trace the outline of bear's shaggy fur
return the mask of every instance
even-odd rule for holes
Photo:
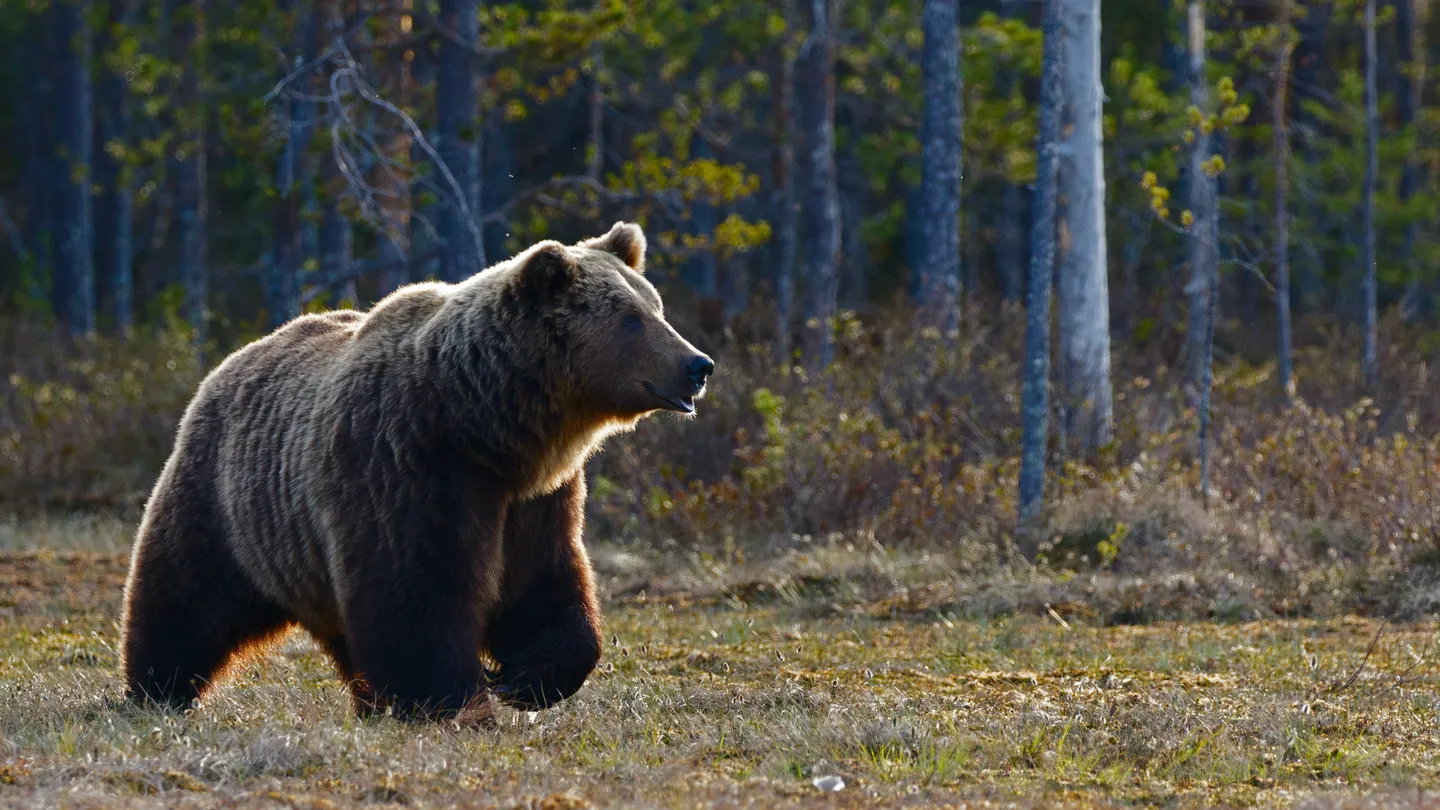
[[[577,691],[600,658],[601,637],[591,570],[581,538],[585,492],[582,464],[608,434],[629,429],[655,409],[689,413],[714,365],[666,323],[658,293],[643,276],[645,237],[635,225],[619,223],[605,236],[568,247],[548,240],[457,285],[426,283],[401,288],[366,313],[342,311],[303,316],[231,355],[206,378],[183,417],[173,451],[147,505],[133,552],[123,616],[123,668],[129,697],[185,708],[201,695],[237,653],[298,623],[334,658],[361,714],[388,707],[401,716],[449,717],[493,694],[514,705],[534,709],[552,705]]]

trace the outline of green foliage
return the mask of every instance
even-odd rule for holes
[[[974,27],[965,30],[962,48],[965,81],[964,162],[967,180],[974,184],[992,178],[1020,184],[1033,182],[1036,170],[1034,154],[1037,120],[1033,105],[1027,104],[1024,90],[1026,83],[1039,79],[1042,39],[1039,31],[1011,18],[1004,19],[986,11]]]

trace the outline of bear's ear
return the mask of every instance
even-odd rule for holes
[[[553,240],[547,240],[536,244],[525,256],[518,275],[518,293],[527,304],[537,305],[556,300],[578,275],[578,265],[565,246]]]
[[[627,222],[616,222],[608,233],[603,236],[585,241],[582,246],[608,252],[618,257],[630,267],[638,272],[643,272],[645,255],[647,244],[646,239],[640,226]]]

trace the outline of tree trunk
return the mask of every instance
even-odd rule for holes
[[[775,358],[782,367],[789,367],[792,360],[791,319],[793,311],[794,280],[798,249],[798,222],[795,192],[795,132],[794,119],[795,61],[790,52],[798,22],[793,0],[784,0],[783,7],[787,32],[774,56],[774,98],[776,129],[775,138],[774,172],[778,192],[776,202],[776,263],[774,285],[776,313]]]
[[[96,319],[94,270],[92,262],[93,232],[91,201],[91,157],[93,145],[90,64],[91,42],[86,7],[78,0],[57,0],[52,11],[55,36],[56,111],[57,189],[55,264],[53,271],[53,300],[56,316],[68,335],[91,334],[95,329]]]
[[[1125,335],[1133,338],[1141,316],[1146,298],[1142,291],[1140,276],[1140,269],[1152,236],[1153,227],[1153,219],[1147,217],[1135,228],[1136,232],[1132,233],[1125,248],[1123,275],[1124,315],[1122,329]]]
[[[1412,153],[1408,156],[1401,176],[1399,193],[1402,205],[1423,189],[1425,168],[1414,154],[1421,146],[1417,120],[1423,107],[1427,67],[1425,28],[1428,22],[1428,0],[1394,0],[1397,13],[1396,28],[1400,43],[1399,59],[1404,77],[1397,98],[1399,124],[1410,137]],[[1404,312],[1408,318],[1427,315],[1431,307],[1431,297],[1421,282],[1426,264],[1416,256],[1419,224],[1413,221],[1407,224],[1403,244],[1403,255],[1409,266]]]
[[[415,199],[409,182],[400,172],[389,169],[376,160],[368,167],[379,200],[380,214],[377,250],[382,268],[377,289],[377,298],[382,298],[402,286],[411,282],[414,277],[409,259],[414,253],[415,246],[410,242]],[[407,129],[397,128],[384,135],[379,133],[376,110],[371,104],[366,111],[366,124],[373,142],[380,143],[387,158],[396,163],[404,164],[412,158],[412,136]],[[412,63],[399,59],[390,63],[391,71],[383,77],[383,86],[388,89],[390,100],[402,109],[409,109],[414,85]],[[385,18],[390,27],[385,36],[399,39],[403,34],[399,14]],[[441,183],[442,193],[447,196],[451,193],[448,185]],[[403,3],[396,0],[383,1],[403,9]],[[364,19],[357,6],[356,19]],[[346,26],[354,30],[354,23]]]
[[[178,269],[183,291],[181,315],[190,327],[196,344],[203,344],[208,336],[208,302],[209,282],[206,264],[207,242],[207,180],[205,128],[206,112],[201,95],[200,77],[204,61],[203,33],[204,0],[169,0],[167,16],[172,26],[172,52],[176,61],[187,66],[181,75],[175,91],[177,142],[172,153],[175,157],[175,217],[178,228]]]
[[[473,221],[480,199],[478,160],[481,132],[478,119],[477,90],[478,0],[441,0],[439,20],[441,35],[436,94],[437,120],[437,151],[459,185],[463,199],[450,199],[455,193],[447,188],[439,215],[440,275],[442,280],[454,283],[468,277],[484,267],[485,259],[478,221]]]
[[[353,257],[353,230],[350,222],[341,210],[333,194],[323,202],[321,209],[321,219],[318,238],[318,248],[323,276],[327,281],[350,276]],[[340,302],[348,299],[352,305],[357,304],[353,280],[346,285],[344,293],[339,296]],[[343,182],[342,178],[326,177],[327,184]]]
[[[317,182],[320,209],[316,251],[318,256],[322,277],[326,282],[350,276],[353,262],[353,226],[340,204],[348,184],[333,156],[327,150],[320,160]],[[351,26],[343,11],[343,4],[334,0],[319,0],[317,7],[318,20],[317,25],[322,43],[331,41],[337,35]],[[353,278],[344,284],[334,303],[359,306]],[[334,63],[327,61],[326,72],[322,81],[327,88]]]
[[[55,65],[53,20],[54,8],[29,11],[24,30],[24,40],[18,49],[17,76],[33,70],[33,81],[21,82],[18,89],[29,116],[30,126],[20,127],[23,161],[21,168],[27,200],[24,228],[24,239],[30,260],[27,294],[35,301],[44,300],[47,291],[43,288],[53,266],[53,241],[55,198],[55,122],[57,107],[54,94],[54,70],[34,67]]]
[[[122,159],[112,152],[111,147],[123,147],[130,135],[131,109],[128,84],[123,74],[102,63],[97,70],[96,136],[93,157],[97,194],[94,201],[94,264],[96,277],[97,301],[109,329],[121,336],[128,334],[133,322],[133,266],[132,262],[133,190],[129,173]],[[102,60],[117,47],[116,35],[126,26],[134,24],[134,0],[108,0],[106,26],[97,38],[96,52]]]
[[[869,200],[867,193],[868,185],[856,146],[856,138],[851,137],[846,150],[837,158],[838,182],[840,189],[842,248],[841,277],[838,289],[838,302],[843,309],[862,310],[868,302],[870,270],[869,253],[863,237],[862,225]],[[858,130],[851,128],[852,133]]]
[[[437,254],[441,238],[438,232],[439,210],[445,206],[444,200],[449,193],[442,177],[419,141],[407,137],[411,170],[409,189],[409,210],[407,214],[409,263],[404,270],[394,270],[387,278],[387,290],[411,281],[441,278],[441,262]],[[405,80],[407,89],[412,86],[420,88],[433,86],[436,75],[436,65],[426,48],[416,49],[414,60],[401,70],[409,70]],[[427,137],[433,143],[438,139],[433,130]]]
[[[808,261],[804,340],[805,365],[814,372],[830,366],[834,349],[831,323],[836,307],[841,241],[841,229],[836,170],[834,130],[835,98],[835,54],[837,41],[839,0],[812,0],[813,26],[802,53],[805,70],[805,84],[801,98],[805,110],[806,146],[808,153],[810,189],[808,203],[812,208],[816,230],[812,253]]]
[[[515,158],[513,136],[501,116],[490,116],[487,122],[486,133],[483,144],[483,155],[481,196],[483,213],[487,214],[501,208],[510,198],[514,182]],[[510,233],[510,227],[505,221],[494,221],[485,225],[483,230],[486,260],[495,261],[507,255],[507,239]]]
[[[1211,421],[1211,400],[1212,396],[1214,333],[1218,311],[1219,288],[1216,276],[1212,271],[1209,281],[1205,315],[1205,330],[1201,371],[1199,406],[1199,426],[1198,437],[1200,468],[1200,494],[1202,507],[1208,509],[1209,502],[1211,459],[1209,436]],[[1210,222],[1212,236],[1218,245],[1219,218],[1212,218]]]
[[[1276,277],[1275,281],[1278,324],[1278,350],[1279,382],[1283,400],[1288,403],[1294,394],[1289,251],[1289,181],[1290,149],[1286,110],[1290,60],[1293,46],[1290,28],[1291,0],[1279,0],[1280,10],[1278,25],[1280,40],[1277,48],[1272,105],[1272,130],[1275,166],[1275,190],[1274,213]]]
[[[414,253],[410,238],[413,216],[412,207],[414,200],[410,185],[397,173],[376,165],[372,171],[373,183],[380,193],[381,227],[377,235],[378,251],[383,266],[376,295],[380,299],[414,279],[408,257]],[[384,148],[392,160],[403,161],[412,153],[412,137],[407,131],[399,130],[389,136]],[[402,108],[408,104],[410,80],[408,69],[403,63],[397,68],[395,99]],[[366,124],[374,130],[374,109],[368,111],[371,120]]]
[[[921,131],[922,161],[923,238],[920,269],[923,321],[949,339],[958,336],[960,316],[960,196],[962,119],[959,56],[958,0],[925,0],[922,18],[924,41],[922,61],[925,103]]]
[[[1189,382],[1199,388],[1204,370],[1205,341],[1213,268],[1217,261],[1216,246],[1211,239],[1211,223],[1215,216],[1215,186],[1206,166],[1213,153],[1211,138],[1202,124],[1192,128],[1194,140],[1189,162],[1188,179],[1190,195],[1190,211],[1193,217],[1189,247],[1190,278],[1186,289],[1189,308],[1185,346]],[[1204,118],[1210,115],[1207,80],[1205,40],[1206,30],[1203,0],[1190,0],[1188,8],[1188,37],[1190,103]]]
[[[1016,183],[1006,183],[1001,202],[1002,209],[997,259],[1002,299],[1006,301],[1018,301],[1023,298],[1025,286],[1024,276],[1025,254],[1024,235],[1025,231],[1024,222],[1026,210],[1024,203],[1022,187]]]
[[[1365,88],[1366,164],[1363,197],[1364,216],[1363,231],[1365,333],[1364,337],[1363,364],[1367,391],[1374,392],[1378,382],[1377,331],[1377,296],[1375,222],[1375,198],[1378,169],[1378,121],[1376,87],[1376,37],[1375,28],[1376,0],[1365,0]]]
[[[1062,128],[1070,133],[1062,150],[1059,167],[1059,185],[1064,202],[1061,227],[1068,238],[1062,240],[1058,290],[1062,380],[1062,403],[1065,435],[1079,438],[1081,452],[1090,457],[1111,441],[1112,390],[1110,376],[1108,265],[1105,213],[1105,178],[1102,149],[1102,90],[1100,67],[1100,0],[1065,0],[1062,11],[1065,110]]]
[[[1051,279],[1055,253],[1057,184],[1059,160],[1061,107],[1064,103],[1060,6],[1063,0],[1044,0],[1042,28],[1044,42],[1041,93],[1036,147],[1038,159],[1031,238],[1032,243],[1027,286],[1027,316],[1022,404],[1022,463],[1019,479],[1019,516],[1022,526],[1033,523],[1043,507],[1043,501],[1049,418],[1050,322]]]
[[[303,190],[301,185],[305,177],[310,138],[313,132],[314,104],[302,98],[288,98],[284,101],[286,136],[277,164],[276,188],[279,195],[276,213],[275,238],[266,287],[269,327],[274,330],[300,314],[301,276],[304,259],[302,235]],[[294,69],[314,59],[319,50],[319,21],[316,14],[309,14],[300,28],[297,45],[289,68]],[[296,83],[297,93],[313,96],[311,82],[303,78]],[[291,1],[286,10],[299,17],[300,9]]]
[[[1306,95],[1315,100],[1328,104],[1326,82],[1332,71],[1326,70],[1329,53],[1328,32],[1335,8],[1333,0],[1319,0],[1305,4],[1305,13],[1296,23],[1298,38],[1293,63],[1292,144],[1299,147],[1301,158],[1296,170],[1303,176],[1304,169],[1318,165],[1320,159],[1316,146],[1322,135],[1322,123],[1300,103]],[[1292,303],[1299,313],[1315,313],[1321,308],[1324,290],[1324,260],[1317,246],[1317,240],[1309,239],[1296,246],[1297,262],[1294,267]],[[1297,204],[1316,231],[1323,227],[1326,215],[1319,201],[1312,197]]]

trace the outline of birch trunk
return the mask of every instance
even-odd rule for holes
[[[1064,203],[1062,229],[1068,238],[1063,241],[1058,286],[1064,425],[1065,435],[1078,438],[1082,453],[1091,457],[1112,439],[1112,395],[1111,389],[1107,243],[1105,215],[1105,179],[1102,150],[1102,99],[1100,55],[1100,0],[1065,0],[1062,9],[1065,121],[1069,136],[1060,157],[1059,183]]]

